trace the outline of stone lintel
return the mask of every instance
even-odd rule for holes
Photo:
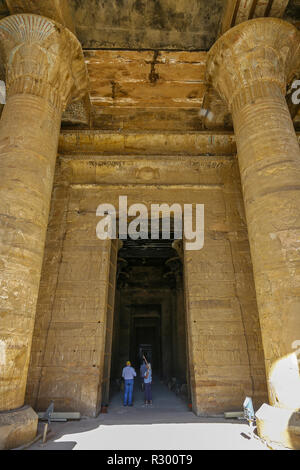
[[[190,132],[186,133],[170,132],[116,132],[96,130],[62,130],[59,142],[59,155],[81,154],[116,155],[232,155],[236,153],[236,148],[234,134],[231,132]]]
[[[189,156],[214,155],[236,155],[236,143],[234,133],[230,132],[189,132],[185,133],[169,132],[125,132],[119,133],[107,131],[95,130],[65,130],[61,132],[59,143],[59,155],[90,155],[92,154],[105,155],[185,155]],[[298,141],[300,146],[300,132],[297,132]]]

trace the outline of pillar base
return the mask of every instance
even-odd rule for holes
[[[0,412],[0,450],[6,450],[16,448],[30,442],[36,437],[38,421],[38,416],[30,406],[25,406],[15,410]]]
[[[273,445],[280,445],[290,449],[300,450],[300,412],[296,412],[286,409],[278,408],[264,404],[258,411],[256,414],[256,419],[258,435],[272,446]]]

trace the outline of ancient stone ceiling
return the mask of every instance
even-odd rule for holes
[[[62,23],[75,32],[83,47],[90,79],[90,90],[85,100],[72,106],[64,115],[63,122],[64,127],[91,127],[109,130],[173,130],[230,129],[232,125],[230,117],[222,107],[215,109],[215,119],[209,123],[201,117],[201,108],[206,105],[205,65],[207,52],[219,36],[232,26],[252,18],[266,16],[281,17],[300,28],[300,0],[42,0],[0,0],[0,17],[15,13],[35,13],[50,17]],[[300,113],[295,118],[295,126],[300,128]],[[297,109],[292,112],[297,115]]]
[[[208,50],[215,40],[222,15],[224,0],[111,0],[107,1],[99,0],[69,0],[73,10],[77,34],[84,48],[158,49],[178,49],[182,50],[197,49]]]
[[[289,2],[287,8],[283,17],[285,20],[290,22],[294,24],[299,28],[300,28],[300,0],[294,0]]]
[[[299,26],[300,18],[300,0],[0,0],[0,17],[15,13],[27,12],[45,15],[64,22],[68,27],[76,32],[78,38],[85,49],[126,49],[209,50],[220,33],[232,26],[252,18],[266,16],[280,17]],[[74,27],[70,27],[71,20]]]

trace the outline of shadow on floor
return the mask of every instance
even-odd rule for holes
[[[107,450],[116,449],[120,450],[149,449],[237,449],[259,449],[262,443],[249,441],[242,437],[248,430],[248,425],[243,422],[235,420],[226,420],[221,417],[208,418],[198,417],[188,409],[187,403],[170,391],[159,379],[155,379],[153,385],[153,405],[145,407],[144,402],[144,395],[140,389],[140,384],[137,379],[134,389],[134,407],[123,407],[123,396],[121,392],[112,397],[107,414],[101,414],[96,418],[84,418],[79,421],[63,423],[52,423],[51,427],[53,434],[45,445],[38,442],[28,449],[33,450],[57,450],[88,449]]]

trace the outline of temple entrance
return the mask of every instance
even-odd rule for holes
[[[180,242],[172,238],[168,240],[124,240],[118,256],[117,281],[116,285],[113,336],[112,341],[112,355],[110,381],[110,399],[120,390],[122,369],[129,359],[137,373],[139,383],[139,372],[143,354],[152,365],[153,375],[163,385],[187,401],[188,395],[186,328],[186,321],[182,275],[183,268],[177,247]]]
[[[131,347],[130,356],[135,364],[141,364],[145,355],[147,361],[151,363],[153,370],[155,370],[157,374],[161,375],[161,323],[160,306],[157,306],[158,312],[156,315],[155,308],[151,309],[153,316],[143,316],[143,309],[137,308],[138,313],[133,318],[133,322],[131,330]]]

